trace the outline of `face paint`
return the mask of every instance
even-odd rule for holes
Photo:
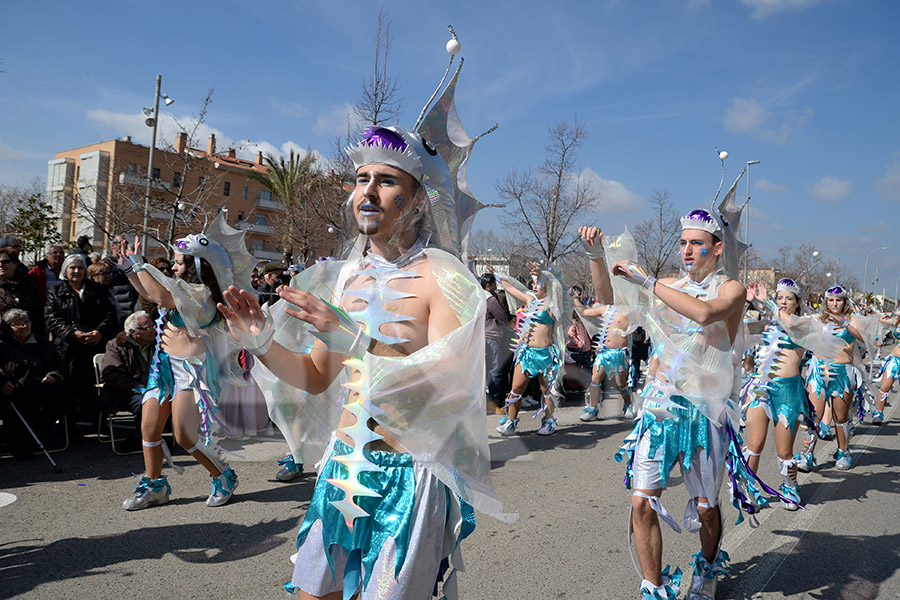
[[[694,264],[693,263],[689,263],[685,265],[685,269],[688,271],[689,271],[693,270],[694,266]]]
[[[705,248],[702,248],[700,252],[701,256],[702,257],[706,257],[708,253],[708,249],[704,247]]]
[[[402,209],[402,208],[405,203],[405,199],[402,194],[398,194],[395,198],[394,200],[395,202],[395,206],[398,211]]]

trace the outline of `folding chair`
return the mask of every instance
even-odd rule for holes
[[[118,455],[141,453],[140,447],[136,450],[128,452],[122,452],[117,444],[126,441],[127,437],[116,438],[116,428],[120,427],[134,432],[133,416],[129,411],[115,410],[109,412],[101,411],[98,427],[98,440],[102,443],[110,443],[113,452]],[[95,387],[99,396],[103,385],[101,374],[101,366],[104,354],[95,354],[92,360],[95,374]],[[104,427],[104,420],[108,425],[109,431],[108,435],[103,431]]]

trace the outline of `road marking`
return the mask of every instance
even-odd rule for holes
[[[2,492],[0,492],[0,508],[7,505],[11,504],[17,500],[17,496],[13,494]]]

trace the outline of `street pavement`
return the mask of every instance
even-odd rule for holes
[[[243,457],[230,459],[241,481],[232,503],[216,509],[204,505],[210,486],[205,471],[180,450],[174,460],[186,470],[181,476],[165,469],[174,490],[169,505],[128,513],[120,507],[143,468],[140,454],[118,456],[94,437],[84,437],[53,457],[64,470],[57,475],[42,455],[27,463],[0,457],[0,598],[32,599],[193,598],[265,599],[286,597],[280,585],[290,578],[296,533],[315,484],[312,475],[287,483],[275,481],[276,460],[284,456],[286,445],[274,439],[230,440],[227,447]],[[545,438],[535,434],[540,423],[524,411],[519,435],[504,439],[493,431],[499,417],[488,415],[495,487],[506,511],[518,514],[515,522],[505,523],[480,515],[476,531],[464,543],[465,572],[460,574],[461,599],[635,599],[641,578],[634,572],[626,540],[629,494],[622,485],[623,467],[612,459],[631,425],[619,416],[622,401],[614,396],[602,407],[603,420],[586,424],[577,420],[582,407],[573,400],[560,407],[558,432]],[[854,468],[848,472],[834,470],[834,442],[818,444],[819,470],[800,477],[800,490],[807,509],[789,513],[777,506],[763,510],[756,519],[735,526],[737,512],[726,502],[724,547],[732,557],[732,575],[720,582],[717,598],[757,599],[794,598],[857,600],[900,598],[900,484],[900,412],[888,405],[885,425],[862,424],[851,441]],[[690,557],[700,546],[696,534],[676,534],[663,525],[664,561],[685,571],[684,590],[690,577]],[[761,475],[776,488],[779,482],[771,435],[761,463]],[[663,504],[679,521],[687,499],[682,485],[665,492]]]

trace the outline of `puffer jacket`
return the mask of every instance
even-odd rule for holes
[[[16,271],[11,279],[0,277],[0,316],[6,311],[13,308],[23,309],[28,313],[32,323],[32,332],[39,337],[46,337],[44,313],[38,291],[28,276],[20,271]]]
[[[105,342],[115,336],[119,329],[115,308],[106,287],[90,280],[85,279],[81,298],[67,281],[48,291],[47,303],[45,309],[47,328],[60,355],[68,368],[72,367],[71,359],[75,355],[100,353],[104,350]],[[88,347],[74,340],[74,331],[88,332],[97,329],[102,335],[101,343]]]

